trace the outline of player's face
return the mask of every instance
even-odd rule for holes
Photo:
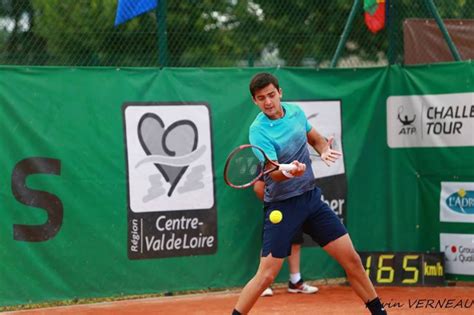
[[[255,104],[259,107],[261,111],[271,119],[278,119],[283,117],[283,110],[281,105],[281,101],[282,93],[281,89],[277,89],[273,84],[269,84],[269,85],[260,90],[255,93],[253,100]]]

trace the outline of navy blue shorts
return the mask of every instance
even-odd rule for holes
[[[291,244],[294,245],[302,245],[304,242],[303,230],[301,227],[294,236],[291,241]],[[265,208],[263,212],[264,216],[264,221],[266,216],[267,218],[268,216],[266,213]],[[263,240],[264,229],[262,229],[262,238]]]
[[[271,253],[273,257],[282,258],[289,256],[291,253],[291,244],[293,239],[301,229],[322,247],[344,235],[347,234],[347,230],[333,211],[326,203],[321,200],[321,191],[318,187],[301,195],[280,201],[264,203],[265,216],[262,251],[262,256],[264,257]],[[278,223],[272,223],[269,219],[269,214],[275,210],[279,210],[282,214],[282,220]]]

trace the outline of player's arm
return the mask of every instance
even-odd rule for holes
[[[341,152],[332,149],[332,144],[334,139],[335,138],[331,137],[327,140],[312,127],[307,134],[307,140],[308,144],[312,146],[320,155],[324,163],[329,166],[330,164],[335,162],[342,154]]]
[[[304,163],[300,163],[300,162],[296,160],[291,163],[292,164],[296,165],[296,169],[287,172],[279,170],[269,173],[269,175],[273,181],[278,182],[291,179],[292,177],[296,177],[301,176],[303,175],[306,169],[306,165]],[[270,167],[268,164],[266,167]],[[278,164],[278,161],[274,161],[277,162]]]
[[[316,128],[311,128],[309,132],[307,132],[307,141],[310,146],[311,146],[321,155],[328,146],[328,144],[325,138],[314,129]]]

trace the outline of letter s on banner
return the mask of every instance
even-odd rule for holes
[[[47,213],[48,217],[45,223],[38,225],[32,225],[14,224],[13,233],[14,239],[19,241],[38,242],[46,241],[54,237],[59,231],[61,227],[63,218],[63,206],[61,201],[57,196],[45,191],[35,190],[31,189],[26,186],[26,180],[29,175],[38,174],[47,174],[60,175],[61,166],[61,162],[57,159],[38,157],[32,157],[19,161],[13,170],[11,184],[12,193],[19,202],[28,206],[36,207],[44,209]]]

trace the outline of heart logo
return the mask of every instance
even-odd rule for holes
[[[157,115],[153,113],[147,113],[140,118],[137,131],[140,143],[147,155],[174,157],[184,156],[196,150],[198,139],[198,134],[196,125],[191,120],[180,120],[175,122],[166,128],[161,118]],[[189,166],[178,166],[166,165],[159,163],[154,163],[155,166],[171,186],[168,192],[168,196],[171,196],[176,186]]]

